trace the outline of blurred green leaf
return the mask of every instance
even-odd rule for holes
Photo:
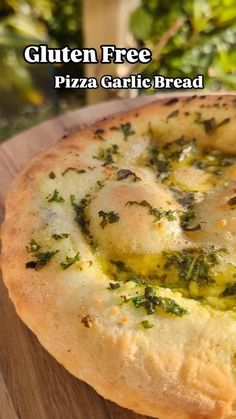
[[[131,27],[136,38],[145,40],[146,39],[150,36],[151,32],[152,18],[152,16],[143,9],[139,8],[132,14],[131,19]]]
[[[157,74],[161,74],[172,77],[194,77],[200,73],[204,75],[205,85],[208,89],[221,89],[230,90],[236,88],[236,54],[235,50],[236,40],[236,5],[235,0],[184,0],[180,1],[176,0],[142,0],[142,4],[133,14],[131,18],[131,29],[140,46],[146,46],[154,51],[158,50],[158,56],[142,70],[144,74],[150,76]],[[175,24],[181,16],[185,18],[183,25],[179,26]],[[142,22],[147,22],[149,15],[149,22],[144,25],[145,30],[142,31]]]

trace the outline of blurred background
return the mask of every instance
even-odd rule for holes
[[[227,91],[236,90],[236,0],[78,0],[0,0],[0,141],[7,138],[20,131],[57,114],[89,104],[120,97],[134,96],[153,92],[131,91],[109,91],[102,89],[91,91],[85,90],[53,89],[53,76],[57,74],[64,75],[69,74],[73,77],[89,76],[100,77],[103,73],[121,76],[138,73],[150,76],[157,74],[176,77],[194,77],[198,74],[205,75],[205,85],[207,90],[217,91],[222,90]],[[62,47],[66,45],[79,48],[94,47],[98,49],[101,43],[130,47],[141,47],[146,46],[152,50],[153,60],[149,65],[113,65],[89,64],[85,66],[78,64],[49,65],[45,64],[30,65],[24,62],[22,56],[25,45],[46,43],[51,47]]]

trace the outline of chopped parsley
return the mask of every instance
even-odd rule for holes
[[[169,160],[162,154],[157,146],[154,146],[150,151],[152,157],[149,160],[149,164],[155,171],[158,178],[162,181],[168,178],[169,176],[170,168],[171,164]]]
[[[168,270],[173,267],[177,272],[179,280],[184,282],[185,284],[192,281],[196,282],[199,286],[207,285],[215,282],[213,268],[219,264],[219,254],[224,251],[225,253],[225,249],[217,249],[212,246],[211,247],[201,248],[193,248],[185,249],[181,251],[163,251],[162,253],[165,261],[164,268]]]
[[[54,239],[57,241],[62,240],[69,237],[69,234],[65,233],[61,234],[53,234],[52,237]]]
[[[157,308],[159,308],[166,313],[173,314],[180,317],[184,315],[189,314],[187,310],[176,303],[173,299],[159,296],[157,296],[155,291],[153,287],[149,286],[144,288],[144,293],[143,295],[132,298],[132,301],[136,308],[144,307],[148,315],[155,313]]]
[[[101,140],[104,141],[105,139],[103,135],[105,132],[105,130],[101,128],[98,128],[95,132],[94,134]]]
[[[26,249],[28,253],[32,253],[37,252],[41,249],[41,247],[34,239],[30,239],[32,240],[28,243],[30,244],[26,246]]]
[[[172,98],[170,99],[166,102],[165,102],[164,106],[169,106],[174,104],[178,102],[178,98]]]
[[[133,182],[137,182],[141,181],[141,178],[139,177],[133,172],[128,169],[120,169],[117,173],[117,179],[118,181],[126,179],[130,177],[133,181]]]
[[[139,284],[144,283],[141,281],[139,282],[138,274],[131,268],[124,263],[123,261],[117,260],[110,260],[111,266],[111,272],[108,272],[113,276],[114,280],[121,280],[125,282],[133,281]]]
[[[190,156],[195,150],[196,146],[196,139],[186,140],[183,136],[172,142],[169,142],[161,146],[155,144],[150,150],[150,154],[151,158],[149,159],[148,164],[153,168],[156,173],[157,177],[162,181],[167,180],[172,169],[172,165],[173,161],[179,162]]]
[[[76,263],[80,261],[80,254],[79,252],[73,257],[66,257],[66,261],[65,262],[61,262],[61,268],[62,266],[63,270],[65,270],[69,268]]]
[[[177,110],[172,111],[167,117],[167,120],[171,118],[177,117],[179,114],[179,110],[175,109]]]
[[[48,264],[51,259],[60,251],[58,250],[54,251],[40,252],[34,254],[35,260],[30,261],[26,263],[25,267],[28,269],[33,269],[37,270],[41,269]]]
[[[149,329],[154,327],[154,323],[153,325],[149,320],[143,320],[142,322],[141,320],[141,324],[145,329]]]
[[[53,193],[48,195],[46,198],[48,202],[54,202],[61,203],[65,202],[65,200],[61,195],[60,197],[59,191],[55,189]]]
[[[236,206],[236,196],[232,197],[232,198],[228,200],[227,204],[230,206]]]
[[[56,177],[56,175],[52,170],[49,174],[49,178],[51,179],[55,179]]]
[[[191,155],[196,149],[196,140],[194,139],[190,140],[186,140],[183,135],[181,137],[174,141],[166,143],[162,148],[162,153],[165,153],[165,157],[176,161],[182,161],[187,157]]]
[[[184,212],[183,211],[180,217],[180,222],[181,228],[185,231],[197,231],[201,230],[201,225],[200,223],[192,227],[188,225],[194,220],[195,216],[195,215],[194,211],[190,210],[188,210]]]
[[[99,180],[96,182],[96,183],[99,189],[99,190],[103,188],[105,185],[104,180],[103,182]]]
[[[119,282],[111,283],[110,281],[108,289],[111,289],[112,290],[120,288],[120,283]]]
[[[74,209],[76,213],[76,216],[75,221],[80,225],[82,232],[88,235],[89,233],[90,235],[88,227],[89,225],[89,221],[86,216],[85,211],[90,202],[90,199],[88,193],[77,205],[75,197],[73,194],[70,198],[72,206]]]
[[[102,220],[100,224],[101,228],[104,229],[107,224],[111,224],[119,221],[120,217],[118,214],[113,211],[107,212],[105,212],[101,210],[98,214],[99,217],[102,217]]]
[[[180,203],[183,207],[190,208],[195,204],[195,192],[191,191],[185,191],[176,186],[172,185],[171,184],[170,189],[173,193],[174,196],[178,203]]]
[[[110,164],[115,163],[115,160],[120,153],[119,152],[119,148],[117,144],[114,144],[112,145],[106,149],[100,149],[97,156],[93,156],[94,159],[96,159],[104,161],[103,166],[112,165]]]
[[[163,218],[169,221],[173,221],[176,220],[176,216],[174,215],[174,211],[170,210],[164,210],[152,207],[146,200],[142,200],[144,201],[128,201],[126,204],[126,206],[131,206],[136,205],[144,207],[147,207],[149,210],[150,216],[151,214],[154,218],[154,222],[159,221]]]
[[[128,123],[121,124],[120,128],[124,136],[124,140],[127,141],[129,136],[133,135],[134,133],[135,135],[135,131],[132,128],[132,126],[130,122],[126,122]]]
[[[195,121],[196,123],[204,125],[203,126],[206,134],[213,134],[216,130],[218,128],[230,122],[230,118],[226,118],[221,121],[222,122],[217,123],[214,117],[212,118],[203,120],[201,116],[201,113],[197,113],[197,117]]]
[[[205,170],[208,173],[216,175],[220,175],[223,173],[222,172],[221,168],[230,166],[235,163],[235,156],[223,153],[219,150],[208,148],[207,148],[203,150],[203,154],[201,158],[194,158],[191,162],[192,165],[201,170]]]
[[[236,284],[233,284],[233,285],[226,287],[224,291],[220,294],[220,297],[222,297],[235,296],[236,294]]]
[[[78,169],[71,167],[69,167],[62,172],[62,176],[65,176],[68,172],[72,171],[78,173],[76,174],[81,174],[86,173],[86,170],[84,169]]]

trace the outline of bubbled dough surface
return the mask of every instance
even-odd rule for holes
[[[161,184],[147,185],[142,182],[125,184],[120,182],[116,182],[104,187],[99,191],[89,207],[88,213],[90,220],[90,230],[99,243],[106,254],[110,257],[131,254],[152,254],[157,253],[166,248],[171,242],[171,248],[175,249],[184,247],[184,240],[178,218],[171,222],[165,219],[159,221],[154,223],[153,217],[149,215],[149,208],[137,205],[126,205],[128,201],[135,201],[139,202],[146,201],[154,208],[161,208],[166,211],[168,210],[177,211],[182,207],[178,204]],[[107,225],[105,229],[100,228],[101,217],[100,219],[97,214],[102,210],[106,212],[113,211],[119,214],[120,218],[119,222]]]
[[[236,179],[230,182],[228,186],[224,188],[220,187],[212,194],[208,195],[204,200],[195,207],[196,221],[201,223],[202,226],[201,233],[196,235],[196,240],[204,241],[215,244],[219,246],[224,246],[230,250],[230,252],[235,262],[236,246],[236,218],[235,211],[233,211],[227,203],[236,193]]]
[[[33,330],[47,350],[73,374],[89,383],[103,396],[138,412],[163,419],[168,418],[178,419],[230,418],[234,416],[236,393],[234,366],[234,355],[236,347],[235,315],[231,312],[220,312],[204,306],[193,300],[185,300],[182,296],[167,289],[161,290],[161,295],[171,297],[190,311],[190,315],[180,318],[162,315],[152,316],[153,328],[148,331],[139,327],[140,322],[147,317],[144,312],[127,305],[118,305],[120,293],[106,290],[109,280],[104,274],[74,220],[74,213],[68,200],[72,193],[80,200],[91,189],[93,184],[109,176],[108,170],[93,159],[103,144],[94,137],[94,131],[98,128],[108,129],[107,144],[119,144],[122,156],[126,156],[127,164],[134,165],[145,143],[144,134],[149,121],[155,126],[159,138],[166,141],[174,140],[184,134],[188,138],[197,137],[202,145],[214,145],[225,151],[233,152],[235,145],[235,96],[211,96],[204,99],[182,98],[168,107],[164,100],[138,110],[138,118],[133,111],[104,122],[86,131],[76,134],[61,142],[54,148],[40,155],[17,177],[8,195],[6,217],[2,232],[3,246],[2,264],[4,279],[17,311],[26,324]],[[130,207],[129,214],[123,204],[126,199],[145,199],[166,208],[166,193],[161,185],[153,185],[149,179],[143,186],[132,184],[116,185],[110,180],[104,188],[94,194],[89,210],[91,217],[91,228],[105,251],[119,253],[128,248],[133,252],[154,251],[162,246],[164,241],[180,245],[184,239],[177,225],[173,224],[172,230],[167,231],[165,223],[154,232],[155,238],[150,237],[152,227],[144,215],[148,208]],[[70,233],[70,239],[60,244],[60,252],[48,266],[39,272],[24,269],[29,256],[25,250],[25,244],[39,231],[44,239],[54,232],[63,231]],[[195,114],[203,102],[202,114],[207,119],[215,117],[218,122],[229,116],[232,121],[218,129],[214,135],[208,136],[202,127],[194,124]],[[123,221],[101,231],[96,210],[110,210],[111,198],[113,202],[112,210],[122,211]],[[75,165],[79,168],[98,167],[75,179],[72,173],[63,178],[58,176],[53,187],[48,178],[49,171],[60,172]],[[74,267],[66,271],[57,268],[64,255],[73,254],[80,251],[84,266],[82,272]],[[121,133],[109,130],[110,127],[127,121],[131,122],[136,134],[124,143]],[[44,197],[56,187],[67,201],[62,205],[45,205]],[[93,328],[87,329],[80,321],[88,313],[93,320]],[[180,110],[179,116],[166,122],[166,117],[176,109]],[[215,211],[215,203],[210,201],[205,212]],[[132,291],[125,284],[122,290],[124,294]],[[117,233],[123,245],[118,244],[114,238]],[[89,260],[94,262],[93,266],[85,265]],[[173,208],[177,205],[173,200]]]

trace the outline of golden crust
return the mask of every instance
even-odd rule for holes
[[[171,241],[174,249],[183,246],[184,239],[178,224],[174,223],[171,229],[163,222],[159,230],[153,232],[147,213],[147,208],[132,206],[128,211],[124,204],[128,200],[149,201],[154,206],[161,195],[166,210],[180,206],[176,201],[166,204],[164,186],[155,184],[151,174],[137,164],[139,157],[148,146],[147,127],[152,128],[160,141],[168,142],[184,136],[189,139],[197,138],[201,146],[213,146],[225,152],[235,152],[235,131],[236,95],[213,95],[164,99],[142,108],[110,118],[60,141],[55,147],[37,156],[17,177],[8,194],[6,205],[6,218],[2,228],[2,263],[3,277],[18,314],[33,331],[46,349],[74,375],[90,384],[103,396],[123,406],[143,414],[165,419],[213,419],[234,417],[236,410],[235,362],[236,344],[235,315],[233,311],[221,311],[206,307],[192,299],[186,299],[179,293],[174,294],[175,300],[189,311],[189,315],[180,318],[166,315],[152,316],[153,328],[148,331],[140,327],[140,322],[147,318],[144,311],[135,309],[128,304],[119,305],[119,291],[110,292],[107,288],[109,279],[103,270],[95,253],[74,220],[74,211],[70,203],[70,194],[82,199],[88,192],[93,194],[92,203],[89,207],[90,228],[96,240],[101,243],[101,252],[110,258],[126,253],[151,254],[162,248],[164,240]],[[25,265],[30,257],[25,248],[33,236],[60,251],[42,270],[26,269]],[[120,154],[113,153],[114,160],[119,158],[119,167],[132,170],[143,182],[119,183],[114,180],[110,165],[102,166],[108,150],[114,144],[118,145]],[[100,219],[95,215],[102,210],[119,212],[121,221],[107,226],[103,229],[99,228]],[[79,251],[82,261],[76,266],[63,270],[59,265],[65,261],[66,254],[73,257]],[[62,204],[46,200],[57,189],[66,201]],[[130,135],[125,142],[121,127],[128,122],[136,133]],[[70,238],[59,242],[49,239],[49,234],[70,233]],[[202,121],[213,120],[219,128],[210,130]],[[162,296],[173,298],[173,292],[169,289],[162,289]],[[64,176],[60,174],[68,168],[87,171],[79,174],[70,169]],[[109,183],[102,188],[93,185],[108,179]],[[57,176],[51,180],[48,175],[52,170]],[[124,285],[124,294],[130,291]]]

